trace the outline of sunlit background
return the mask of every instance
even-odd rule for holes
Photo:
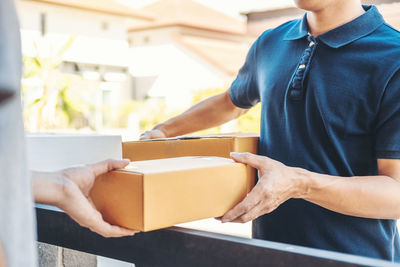
[[[24,110],[25,127],[28,132],[75,133],[93,133],[122,135],[123,140],[136,140],[142,131],[151,129],[154,125],[178,114],[199,101],[228,89],[244,62],[249,47],[262,32],[289,20],[301,17],[304,12],[295,8],[292,0],[100,0],[16,0],[21,27],[24,73],[22,81],[22,98]],[[261,106],[257,105],[243,117],[219,127],[201,132],[208,133],[243,131],[256,133],[259,129]],[[250,237],[251,224],[219,227],[211,219],[190,224],[195,228]],[[376,4],[388,23],[400,29],[400,0],[362,1]],[[99,266],[129,266],[104,258],[99,258]]]
[[[22,44],[24,59],[23,95],[25,126],[28,132],[83,132],[110,133],[122,135],[124,140],[136,140],[141,132],[168,118],[181,112],[198,101],[227,89],[242,65],[249,47],[259,34],[288,20],[300,17],[303,12],[293,7],[292,1],[228,0],[117,0],[17,0],[21,24]],[[206,132],[259,131],[260,106],[256,106],[245,117]],[[371,1],[376,3],[389,22],[400,27],[400,3],[396,1]]]

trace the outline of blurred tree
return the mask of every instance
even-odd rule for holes
[[[251,108],[248,112],[237,119],[237,131],[244,132],[255,132],[259,133],[260,131],[261,109],[261,105],[259,102],[258,104]]]
[[[59,69],[63,55],[73,43],[75,37],[71,37],[56,53],[45,57],[40,56],[39,49],[35,43],[37,54],[34,58],[24,56],[24,74],[22,82],[23,88],[24,117],[27,130],[32,131],[42,131],[60,128],[73,128],[77,129],[87,127],[97,130],[94,121],[90,121],[94,113],[99,112],[93,97],[99,87],[99,82],[87,81],[78,75],[62,73]],[[163,99],[150,99],[143,101],[128,101],[117,106],[102,105],[101,112],[110,116],[107,127],[114,128],[126,128],[132,126],[131,124],[139,125],[139,130],[144,131],[150,129],[155,125],[162,122],[183,112],[183,110],[170,109]],[[257,105],[230,125],[231,131],[252,132],[258,132],[260,128],[261,105]],[[218,88],[212,88],[194,91],[192,105],[227,90],[228,86]],[[197,134],[221,133],[221,126],[196,133]]]
[[[67,74],[61,72],[58,68],[62,62],[62,56],[67,51],[74,41],[75,37],[70,37],[58,51],[50,56],[44,57],[40,55],[37,43],[35,43],[36,53],[36,57],[24,57],[23,61],[24,65],[24,73],[22,81],[23,90],[22,95],[24,106],[24,111],[25,127],[30,131],[40,131],[58,128],[65,128],[69,127],[80,128],[88,125],[88,121],[87,116],[93,106],[83,100],[80,93],[86,89],[85,82],[79,75]]]
[[[141,131],[149,130],[156,125],[178,115],[184,111],[182,110],[175,110],[171,111],[167,106],[163,98],[158,100],[146,101],[141,110],[139,114],[140,118],[140,127]]]
[[[238,132],[259,132],[260,130],[261,108],[261,104],[257,104],[257,105],[250,109],[248,112],[237,119],[234,125],[233,131]],[[193,104],[195,104],[210,97],[224,92],[229,89],[228,85],[222,88],[215,88],[205,89],[199,90],[194,93],[193,100]],[[198,132],[198,134],[212,134],[221,132],[221,126]]]

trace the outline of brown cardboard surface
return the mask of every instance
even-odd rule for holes
[[[230,152],[249,152],[257,154],[258,150],[258,134],[254,133],[233,133],[231,134],[196,136],[189,136],[172,138],[149,140],[143,141],[123,142],[122,147],[123,157],[135,161],[157,159],[176,157],[195,156],[214,156],[230,158]]]
[[[149,231],[195,220],[221,216],[227,211],[242,200],[254,185],[254,177],[249,169],[244,164],[236,163],[229,159],[214,157],[182,157],[166,159],[133,162],[126,169],[111,172],[102,176],[97,179],[91,192],[91,196],[95,205],[103,215],[104,219],[110,223],[142,231]]]
[[[139,173],[132,173],[121,171],[114,171],[97,178],[93,187],[90,193],[91,198],[96,207],[103,216],[106,221],[114,225],[130,226],[135,229],[143,229],[143,175]]]

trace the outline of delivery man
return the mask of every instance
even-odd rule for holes
[[[184,113],[156,126],[153,130],[142,134],[142,139],[177,136],[216,126],[239,117],[258,102],[262,103],[259,155],[233,153],[232,158],[237,161],[248,164],[258,169],[259,179],[257,184],[244,200],[222,217],[222,222],[238,222],[243,223],[253,220],[253,237],[263,239],[384,259],[400,262],[400,243],[396,222],[400,215],[400,33],[385,22],[375,6],[362,6],[359,0],[295,0],[297,6],[307,11],[302,19],[290,21],[276,28],[264,32],[251,47],[244,65],[228,91],[210,98],[194,106]]]
[[[28,267],[37,265],[35,245],[35,225],[33,203],[33,198],[38,202],[57,206],[63,210],[81,225],[89,228],[93,231],[107,237],[115,237],[133,235],[135,231],[130,230],[108,224],[103,220],[101,215],[92,205],[88,198],[88,194],[97,176],[113,169],[125,167],[130,161],[110,160],[91,165],[68,169],[53,173],[32,173],[32,182],[26,166],[24,132],[21,109],[20,86],[22,60],[21,58],[19,28],[13,0],[0,0],[0,7],[0,267],[6,266],[13,267]],[[33,184],[33,195],[31,188]]]

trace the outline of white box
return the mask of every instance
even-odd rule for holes
[[[74,166],[74,165],[89,164],[108,159],[121,159],[122,157],[121,137],[116,135],[90,135],[76,134],[72,135],[62,134],[29,134],[26,136],[27,144],[27,152],[28,166],[30,170],[41,171],[54,171]]]

